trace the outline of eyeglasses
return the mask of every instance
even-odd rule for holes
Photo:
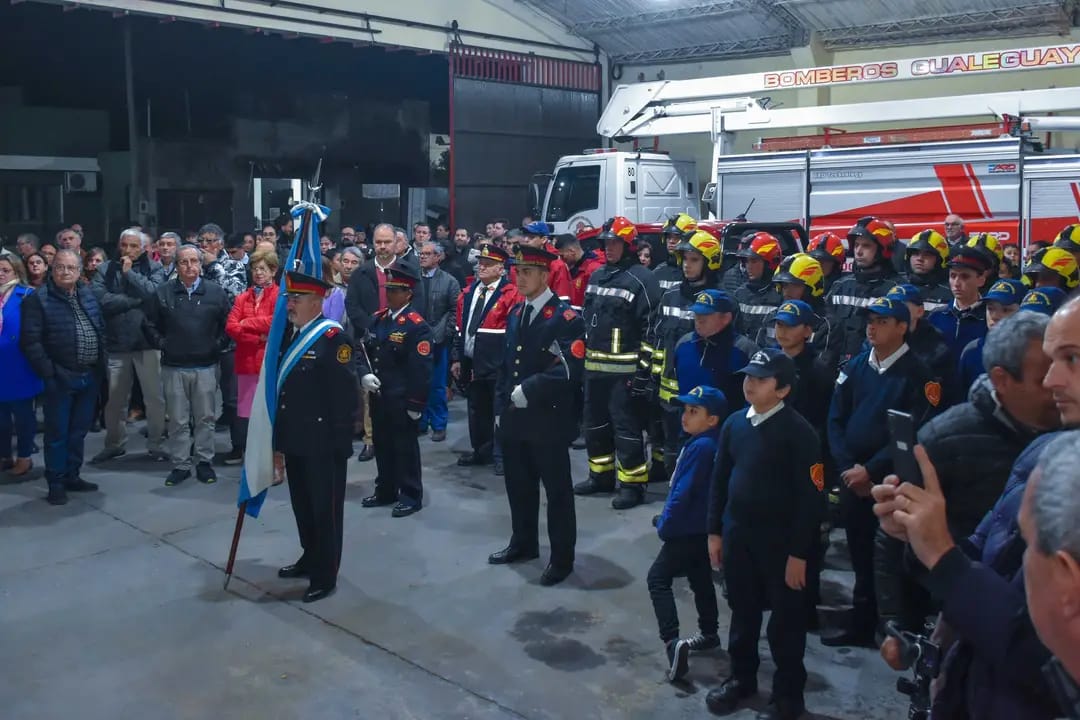
[[[203,245],[210,244],[218,241],[218,238],[214,236],[206,236],[198,238],[198,244]]]
[[[421,257],[429,257],[434,256],[437,254],[432,252],[427,251],[423,251],[417,254]]]
[[[80,268],[78,265],[65,265],[55,264],[52,266],[54,270],[62,272],[78,272]]]

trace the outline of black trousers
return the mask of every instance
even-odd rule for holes
[[[539,489],[542,483],[546,494],[548,534],[551,547],[551,564],[564,569],[572,568],[574,563],[576,538],[576,519],[568,445],[530,438],[509,437],[504,433],[502,437],[506,489],[511,511],[512,533],[510,545],[528,551],[538,549],[538,518],[540,502]]]
[[[229,423],[236,416],[238,401],[238,385],[235,370],[235,350],[230,350],[221,354],[219,361],[219,384],[222,397],[222,417]]]
[[[285,459],[290,497],[303,554],[297,564],[308,571],[312,587],[329,588],[335,585],[342,552],[344,495],[345,491],[347,457],[334,457],[286,455]]]
[[[423,496],[420,453],[417,432],[417,422],[408,417],[405,403],[400,400],[389,399],[373,394],[371,398],[373,440],[377,470],[377,477],[375,483],[375,495],[386,501],[397,500],[403,503],[418,506],[422,504]]]
[[[468,384],[467,395],[467,406],[470,442],[474,453],[485,458],[491,458],[493,453],[494,429],[495,379],[474,379]]]
[[[873,498],[860,498],[844,486],[840,492],[840,512],[845,525],[845,534],[855,578],[853,593],[853,613],[852,630],[858,634],[871,635],[876,632],[878,621],[874,576],[874,553],[875,537],[879,524],[873,512]]]
[[[788,556],[784,540],[763,534],[725,532],[723,549],[724,572],[731,615],[729,635],[729,652],[733,677],[755,685],[760,661],[758,649],[764,610],[772,608],[766,633],[776,670],[773,682],[773,698],[802,704],[807,674],[803,663],[806,641],[806,615],[802,591],[791,590],[784,581]]]
[[[585,379],[584,429],[591,476],[604,486],[613,486],[616,479],[622,484],[642,488],[649,478],[644,449],[643,433],[644,429],[640,415],[636,412],[630,393],[631,374],[598,374]]]
[[[660,640],[665,643],[679,637],[679,622],[672,587],[674,578],[686,577],[693,593],[698,616],[698,627],[703,635],[717,634],[718,630],[718,607],[708,554],[707,535],[698,535],[680,538],[664,542],[648,573],[647,582],[658,625]]]

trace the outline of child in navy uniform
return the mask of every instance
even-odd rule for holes
[[[731,415],[721,428],[708,509],[708,548],[713,566],[723,565],[731,614],[728,652],[731,659],[731,676],[705,697],[709,711],[722,715],[734,712],[744,700],[757,693],[757,674],[760,663],[758,647],[764,610],[772,609],[766,635],[776,669],[769,706],[759,718],[794,720],[804,713],[806,618],[804,602],[808,558],[825,511],[824,472],[820,442],[811,424],[785,402],[796,380],[796,363],[779,348],[756,352],[744,369],[744,394],[751,408]]]
[[[665,644],[669,665],[668,678],[673,681],[681,679],[687,673],[689,652],[718,648],[721,643],[718,633],[718,609],[709,560],[706,533],[708,500],[720,422],[727,414],[727,400],[720,391],[710,386],[699,386],[676,399],[683,405],[682,428],[689,435],[677,459],[667,500],[662,513],[653,520],[663,545],[648,574],[648,586],[657,619],[661,641]],[[686,576],[694,595],[700,634],[685,640],[679,640],[679,622],[672,590],[673,578]]]

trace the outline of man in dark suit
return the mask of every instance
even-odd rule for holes
[[[363,388],[373,394],[372,401],[375,456],[377,471],[374,494],[362,500],[362,505],[369,508],[394,504],[392,517],[405,517],[421,510],[423,496],[417,426],[427,403],[432,371],[432,331],[424,318],[410,304],[420,274],[410,265],[395,264],[386,271],[385,288],[388,307],[377,312],[366,343],[366,352],[358,354],[357,365]]]
[[[291,502],[304,554],[295,564],[281,568],[278,575],[283,578],[308,577],[311,585],[302,597],[305,603],[325,598],[334,590],[342,549],[343,513],[347,458],[352,454],[352,425],[357,402],[351,337],[338,324],[322,316],[322,300],[331,286],[319,279],[289,270],[285,279],[289,327],[279,350],[281,370],[286,373],[279,395],[273,442],[275,452],[283,455]]]
[[[566,303],[555,296],[548,286],[549,269],[558,256],[540,247],[520,246],[516,254],[517,286],[525,300],[512,310],[506,331],[506,357],[498,372],[496,398],[497,428],[501,432],[506,471],[505,480],[511,512],[513,534],[507,547],[489,557],[490,564],[506,564],[539,557],[538,536],[539,488],[542,482],[548,500],[548,526],[552,557],[539,580],[545,587],[561,582],[573,571],[576,522],[568,445],[577,430],[572,422],[575,384],[581,382],[585,353],[585,321]]]

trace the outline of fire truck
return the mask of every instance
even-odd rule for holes
[[[1070,87],[809,107],[771,108],[767,95],[775,90],[911,80],[1080,65],[1080,44],[916,58],[886,62],[617,86],[597,126],[600,135],[619,141],[698,133],[708,133],[714,146],[711,178],[700,199],[711,218],[801,223],[815,233],[828,230],[846,232],[861,216],[874,215],[894,221],[900,237],[909,237],[927,227],[939,227],[945,214],[956,213],[965,219],[967,232],[992,232],[1006,243],[1051,239],[1064,225],[1080,221],[1080,154],[1043,151],[1042,133],[1080,130],[1080,117],[1038,115],[1080,110],[1080,88]],[[546,192],[543,214],[560,231],[578,231],[619,213],[646,223],[659,222],[658,211],[682,206],[692,198],[694,167],[655,152],[611,152],[561,158]],[[732,153],[736,132],[826,127],[825,135],[762,139],[755,153]],[[628,180],[644,173],[670,180],[668,202],[641,202],[643,192],[651,192],[659,183],[631,187]],[[935,126],[896,130],[846,131],[844,127],[929,122]],[[948,120],[970,119],[984,112],[995,122],[949,126]]]

